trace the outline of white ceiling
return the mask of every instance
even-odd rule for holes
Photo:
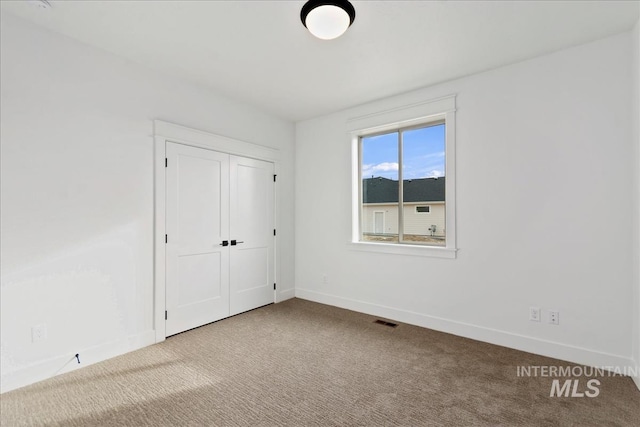
[[[304,1],[53,1],[51,10],[41,10],[26,1],[3,1],[1,8],[43,26],[148,66],[211,88],[219,93],[251,104],[280,117],[295,121],[332,112],[365,102],[505,65],[631,29],[638,19],[640,1],[509,1],[353,1],[357,15],[353,26],[338,40],[324,41],[313,38],[301,24],[299,16]]]

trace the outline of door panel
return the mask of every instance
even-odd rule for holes
[[[183,307],[214,299],[218,299],[222,296],[221,281],[218,280],[212,281],[211,278],[217,278],[221,277],[221,253],[207,253],[203,254],[184,255],[178,257],[178,274],[179,282],[189,284],[189,286],[178,287],[178,306]]]
[[[168,313],[166,325],[167,336],[227,317],[229,313],[229,249],[220,245],[221,241],[228,239],[229,155],[208,150],[167,142],[167,207],[166,226],[168,237],[166,248],[166,305]]]
[[[380,234],[384,233],[384,212],[374,212],[374,231],[376,234]]]
[[[246,268],[239,268],[235,271],[235,275],[232,279],[235,285],[234,289],[239,294],[246,291],[251,291],[261,287],[270,282],[268,261],[269,257],[268,248],[253,248],[239,247],[233,254],[233,262],[241,266],[249,266]],[[271,281],[271,292],[273,286]]]
[[[237,246],[231,246],[230,273],[230,314],[233,315],[274,302],[273,284],[274,280],[274,240],[273,236],[274,222],[274,208],[273,163],[234,156],[230,156],[230,235],[239,242]]]

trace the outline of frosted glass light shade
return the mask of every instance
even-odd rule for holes
[[[349,1],[333,1],[309,0],[303,7],[301,13],[301,19],[306,28],[316,37],[325,40],[335,39],[343,34],[353,22],[355,18],[355,10]]]
[[[305,22],[308,29],[315,37],[325,40],[329,40],[334,39],[342,35],[348,28],[350,24],[350,20],[348,14],[342,9],[336,6],[328,5],[320,6],[314,9],[308,14]]]

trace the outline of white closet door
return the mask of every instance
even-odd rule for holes
[[[274,302],[274,200],[273,163],[234,156],[230,156],[230,236],[237,244],[229,247],[231,251],[230,268],[230,314],[233,315]]]
[[[221,319],[229,316],[229,247],[220,244],[229,238],[229,155],[176,143],[167,143],[166,195],[167,199],[166,226],[167,232],[166,257],[166,306],[167,310],[166,335],[171,335]]]

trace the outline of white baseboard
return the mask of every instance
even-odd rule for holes
[[[395,308],[326,294],[304,289],[295,288],[295,297],[342,308],[439,331],[544,356],[589,366],[600,367],[617,367],[621,369],[628,369],[636,366],[632,359],[621,356],[587,349],[498,330]],[[634,379],[638,385],[638,380]]]
[[[632,376],[632,378],[635,384],[639,391],[640,391],[640,361],[636,361],[635,366],[634,364],[635,368],[636,375]]]
[[[95,346],[78,350],[80,363],[76,360],[75,353],[64,354],[9,373],[3,373],[0,379],[0,394],[50,378],[63,373],[69,372],[145,347],[155,343],[155,331],[151,330],[115,341],[109,342]]]
[[[295,297],[295,289],[291,288],[293,289],[282,290],[277,292],[277,298],[276,303],[278,303]]]

